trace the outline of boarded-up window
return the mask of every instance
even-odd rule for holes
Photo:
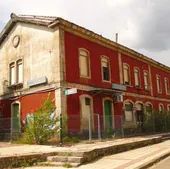
[[[103,57],[102,58],[102,64],[101,62],[102,66],[102,74],[103,80],[108,81],[110,80],[110,72],[109,68],[110,70],[109,61],[107,58]]]
[[[22,60],[21,59],[17,61],[17,83],[19,83],[23,82],[23,67]]]
[[[15,83],[15,63],[14,62],[10,64],[10,85],[16,84]]]
[[[159,92],[163,91],[161,89],[161,81],[160,76],[157,75],[156,77],[157,87],[157,91]]]
[[[134,68],[134,74],[135,82],[135,86],[139,87],[140,85],[140,73],[138,68]]]
[[[80,76],[87,77],[91,76],[90,75],[89,60],[89,52],[85,51],[87,50],[80,49],[79,52],[79,62],[80,72]]]
[[[149,76],[147,71],[144,71],[144,86],[146,90],[149,90]]]
[[[124,80],[124,84],[129,85],[130,85],[130,72],[129,65],[125,64],[123,66]]]
[[[165,88],[166,94],[169,94],[170,93],[169,86],[169,81],[166,77],[165,79]]]
[[[125,121],[129,122],[133,121],[133,110],[132,112],[133,108],[133,104],[129,102],[126,102],[125,105]]]

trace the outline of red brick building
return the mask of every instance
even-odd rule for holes
[[[1,62],[0,66],[3,71],[3,75],[1,79],[3,85],[0,86],[1,96],[1,118],[11,118],[15,116],[19,116],[19,125],[20,127],[27,114],[33,111],[41,105],[43,98],[47,97],[49,91],[52,93],[51,98],[56,98],[56,113],[62,113],[68,116],[68,131],[73,132],[80,133],[88,130],[89,114],[90,113],[92,127],[93,131],[97,130],[97,114],[100,115],[100,124],[103,131],[113,131],[117,128],[120,128],[122,119],[126,128],[137,128],[137,121],[143,121],[143,116],[144,112],[150,109],[170,111],[170,89],[169,91],[170,68],[122,45],[105,38],[93,32],[61,18],[36,16],[25,16],[12,14],[10,20],[0,35],[0,52]],[[71,88],[77,88],[77,93],[65,96],[64,91]],[[21,71],[19,65],[23,65]],[[14,72],[17,74],[13,77]]]

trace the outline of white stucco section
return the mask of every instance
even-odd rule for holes
[[[60,69],[59,46],[59,31],[57,30],[53,32],[53,30],[41,26],[22,23],[17,23],[3,43],[1,44],[0,49],[0,70],[1,74],[0,79],[0,95],[5,94],[7,89],[3,82],[9,82],[9,64],[16,61],[21,58],[23,61],[23,86],[22,90],[27,88],[27,82],[36,78],[46,76],[49,84],[55,83],[60,81]],[[16,48],[14,47],[12,41],[15,35],[20,35],[20,45]]]

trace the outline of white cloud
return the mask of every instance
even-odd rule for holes
[[[46,1],[38,0],[8,0],[4,1],[0,1],[0,30],[8,20],[10,13],[22,14],[26,14],[56,16],[62,17],[86,28],[94,31],[110,39],[115,40],[115,33],[119,32],[119,43],[123,44],[140,52],[143,52],[149,56],[160,61],[163,57],[163,62],[166,63],[167,56],[169,55],[170,49],[170,34],[169,32],[170,26],[168,18],[170,9],[170,1],[166,0],[123,0],[50,0]]]

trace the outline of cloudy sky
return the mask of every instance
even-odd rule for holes
[[[141,53],[162,63],[170,66],[170,23],[169,19],[170,9],[170,0],[45,0],[7,0],[3,1],[0,1],[0,29],[1,31],[9,19],[10,13],[23,14],[43,15],[54,16],[62,17],[79,25],[87,28],[112,40],[115,40],[115,32],[119,33],[119,43],[136,50]]]

